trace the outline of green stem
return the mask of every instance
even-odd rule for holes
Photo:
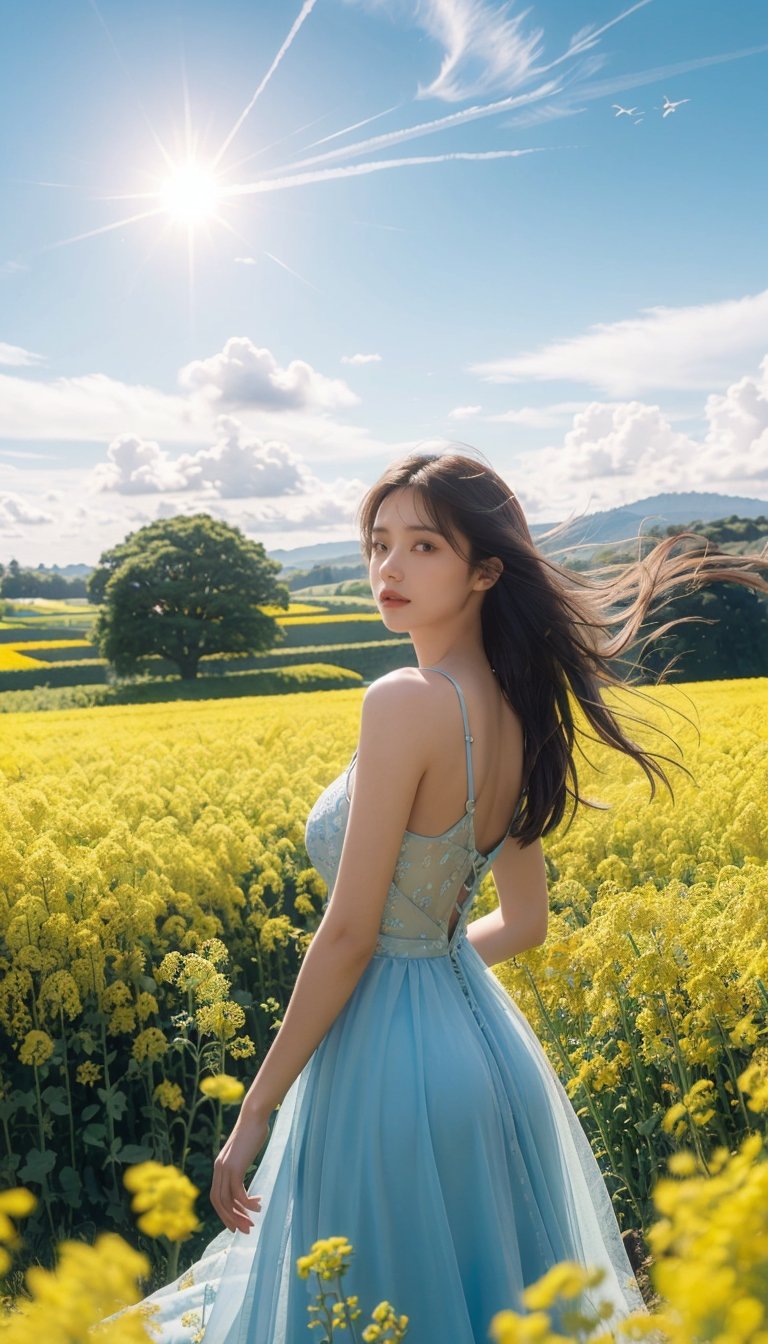
[[[113,1156],[114,1142],[115,1138],[114,1123],[111,1108],[108,1104],[106,1110],[106,1118],[110,1151],[110,1166],[113,1189],[113,1196],[116,1203],[121,1202],[121,1193],[118,1187],[117,1179],[116,1166]],[[108,1048],[104,1018],[102,1013],[101,1018],[101,1033],[104,1068],[105,1089],[109,1092],[111,1086],[110,1081],[108,1058]]]
[[[571,1077],[575,1077],[575,1071],[565,1051],[533,977],[528,967],[524,968],[541,1013],[565,1068]],[[589,1089],[582,1083],[580,1085],[589,1110],[600,1136],[606,1156],[610,1158],[612,1146],[606,1132],[603,1119],[595,1105]],[[614,1171],[613,1175],[622,1181],[639,1222],[642,1227],[642,1212],[637,1203],[635,1194],[627,1182]]]
[[[687,1094],[690,1090],[692,1084],[685,1061],[680,1048],[679,1039],[665,992],[662,988],[660,993],[670,1030],[672,1040],[680,1074],[683,1094]],[[708,1164],[703,1149],[698,1128],[690,1113],[686,1107],[686,1118],[688,1127],[697,1155],[706,1174],[710,1174]]]
[[[40,1151],[42,1153],[46,1150],[46,1145],[39,1078],[38,1065],[33,1065],[35,1084]],[[51,1234],[51,1246],[55,1247],[57,1240],[51,1206],[50,1192],[47,1174],[43,1174],[41,1182],[43,1198]]]
[[[178,1275],[178,1263],[181,1245],[180,1241],[170,1242],[170,1248],[166,1263],[166,1284],[173,1282]]]
[[[194,1047],[195,1063],[192,1094],[193,1098],[188,1117],[184,1127],[184,1137],[180,1167],[184,1172],[189,1151],[189,1141],[192,1123],[199,1105],[198,1098],[198,1089],[200,1074],[200,1047]]]
[[[65,1081],[68,1106],[68,1117],[70,1148],[70,1159],[73,1170],[77,1171],[73,1117],[73,1109],[69,1071],[69,1065],[63,1008],[59,1008],[64,1056],[64,1064],[63,1069]]]
[[[753,1128],[744,1101],[744,1096],[737,1082],[739,1071],[735,1063],[728,1039],[718,1016],[714,1014],[714,1019],[721,1037],[726,1057],[726,1066],[731,1078],[740,1107],[745,1126],[748,1133],[752,1133]]]

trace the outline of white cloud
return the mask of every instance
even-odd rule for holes
[[[585,402],[569,401],[570,402],[554,403],[538,407],[522,407],[497,414],[482,417],[485,423],[506,423],[519,425],[530,428],[547,428],[558,427],[567,416],[584,409],[589,403]]]
[[[567,512],[608,508],[659,492],[694,490],[741,494],[760,499],[768,497],[768,355],[761,362],[758,377],[743,377],[722,393],[708,396],[704,410],[706,429],[701,439],[674,429],[668,415],[658,406],[636,401],[609,404],[593,401],[576,413],[562,443],[519,456],[517,468],[509,475],[512,488],[525,487],[540,494],[546,481],[546,501],[541,512],[549,519],[564,516]]]
[[[20,367],[37,365],[44,362],[44,356],[28,351],[21,347],[0,341],[0,365]]]
[[[575,415],[572,427],[565,435],[561,459],[572,482],[619,476],[634,477],[639,466],[645,472],[665,471],[670,463],[677,463],[692,443],[687,435],[674,430],[660,408],[634,401],[614,406],[593,403]]]
[[[178,468],[186,476],[189,488],[210,484],[222,498],[269,497],[300,493],[315,486],[316,480],[299,457],[287,444],[277,441],[264,441],[243,437],[243,425],[232,416],[222,416],[218,422],[219,436],[213,448],[179,458]]]
[[[188,488],[186,477],[155,441],[144,440],[134,434],[121,434],[110,443],[107,450],[108,462],[97,464],[91,475],[89,484],[95,491],[113,491],[123,494],[145,494],[168,490],[183,490]]]
[[[240,264],[248,266],[256,265],[257,263],[255,258],[248,256],[237,256],[233,259],[236,264]]]
[[[478,415],[482,409],[481,405],[466,405],[464,406],[458,406],[449,411],[447,418],[457,420],[464,420]]]
[[[163,438],[170,441],[199,443],[203,436],[199,416],[194,416],[187,398],[170,396],[152,387],[126,384],[97,373],[70,378],[57,378],[49,381],[26,379],[18,376],[0,375],[0,437],[12,439],[59,441],[102,441],[125,432],[128,425],[139,436]]]
[[[0,530],[15,533],[20,524],[35,525],[47,524],[53,522],[53,515],[44,512],[15,492],[0,493]]]
[[[209,446],[216,431],[217,418],[224,408],[216,398],[203,394],[169,394],[152,386],[124,383],[97,372],[76,377],[48,379],[0,373],[0,440],[42,440],[48,445],[108,443],[124,435],[167,445],[188,445],[196,449]],[[247,431],[264,439],[287,440],[296,451],[311,453],[314,461],[386,457],[393,445],[371,433],[366,427],[331,418],[325,405],[309,404],[292,409],[283,402],[267,407],[252,404],[238,408]],[[0,465],[4,459],[48,456],[14,448],[0,448]],[[360,401],[343,383],[324,382],[343,390],[342,400]],[[9,463],[5,469],[6,474],[16,471]],[[61,451],[51,459],[61,462]]]
[[[756,295],[715,303],[677,308],[659,306],[642,310],[641,316],[606,324],[596,324],[578,336],[543,346],[539,350],[470,366],[470,370],[490,382],[544,381],[559,380],[588,384],[614,397],[631,397],[650,389],[710,389],[736,376],[745,361],[762,353],[768,328],[768,289]]]
[[[286,368],[281,368],[269,349],[257,347],[246,337],[231,337],[226,343],[223,351],[207,359],[193,361],[179,371],[179,383],[187,390],[201,393],[210,400],[220,404],[260,406],[271,410],[334,409],[359,404],[360,398],[341,380],[326,378],[306,362],[295,358]]]
[[[705,411],[710,426],[705,440],[708,460],[714,473],[719,467],[757,481],[768,482],[768,354],[761,362],[758,378],[746,376],[728,388],[723,395],[711,394],[707,399]]]
[[[108,462],[96,465],[90,477],[91,489],[134,495],[178,491],[206,491],[222,498],[236,498],[280,496],[312,489],[317,483],[300,458],[284,443],[248,437],[239,421],[231,416],[220,416],[217,422],[218,438],[213,446],[172,459],[157,443],[128,434],[119,436],[107,447]]]
[[[438,97],[451,102],[518,87],[532,78],[534,64],[542,52],[543,29],[537,27],[526,33],[521,29],[530,9],[510,18],[506,17],[507,4],[493,10],[481,0],[424,0],[417,8],[417,22],[445,50],[439,73],[429,85],[418,87],[418,96],[422,98]]]
[[[376,362],[381,362],[382,357],[379,353],[366,354],[358,353],[351,356],[341,356],[341,363],[352,365],[363,365]]]

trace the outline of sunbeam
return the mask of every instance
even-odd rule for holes
[[[216,167],[256,102],[258,98],[290,46],[299,30],[317,2],[317,0],[305,0],[300,13],[263,79],[221,146],[214,159],[212,167]]]

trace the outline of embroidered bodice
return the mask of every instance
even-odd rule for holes
[[[469,911],[481,881],[496,858],[518,814],[523,798],[522,794],[504,837],[485,855],[475,845],[474,820],[475,801],[470,732],[464,695],[455,677],[439,668],[424,668],[448,677],[457,690],[463,719],[467,770],[467,798],[463,815],[438,836],[425,836],[406,829],[386,899],[374,955],[405,956],[433,956],[449,954],[463,935]],[[318,797],[306,820],[305,841],[310,860],[328,886],[329,900],[338,871],[350,803],[348,779],[358,753],[356,749],[347,767]],[[460,915],[450,937],[449,928],[454,910]]]

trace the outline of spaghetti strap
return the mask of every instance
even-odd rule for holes
[[[471,744],[474,739],[470,733],[466,705],[461,687],[456,679],[448,672],[435,667],[425,667],[418,670],[423,671],[435,671],[448,678],[453,684],[458,694],[463,719],[465,742],[467,778],[467,799],[464,807],[467,812],[474,812],[475,806],[473,768],[472,763]]]

